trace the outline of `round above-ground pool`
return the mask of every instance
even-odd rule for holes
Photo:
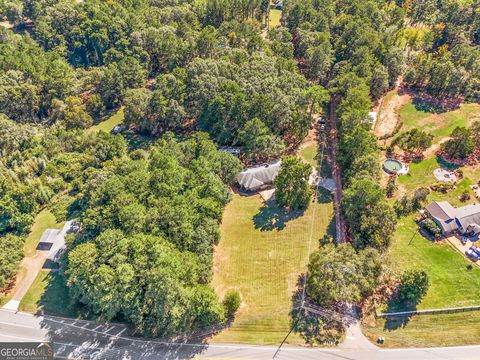
[[[384,169],[387,173],[392,174],[400,174],[404,172],[405,171],[405,167],[403,163],[396,159],[388,159],[384,161],[383,166]]]

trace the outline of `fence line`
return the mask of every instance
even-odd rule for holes
[[[456,313],[480,310],[480,305],[474,305],[476,306],[458,307],[449,308],[435,309],[416,310],[412,311],[394,312],[386,313],[376,313],[376,316],[381,318],[398,317],[414,315],[420,315],[441,314]]]

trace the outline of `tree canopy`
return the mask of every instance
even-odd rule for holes
[[[312,169],[311,165],[303,162],[298,157],[292,156],[284,156],[282,159],[280,170],[275,180],[276,189],[275,198],[278,204],[289,209],[294,210],[304,209],[308,207],[313,190],[310,188],[309,179]]]

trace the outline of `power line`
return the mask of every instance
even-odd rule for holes
[[[317,205],[319,193],[320,181],[320,175],[322,168],[323,164],[324,152],[326,144],[326,138],[323,132],[321,136],[322,140],[322,145],[319,164],[318,171],[318,176],[319,180],[316,187],[312,216],[308,246],[307,251],[307,264],[311,253],[311,245],[313,237],[316,212]],[[315,312],[315,309],[311,310],[305,306],[306,288],[306,284],[308,276],[308,267],[303,279],[302,290],[302,294],[300,303],[299,307],[293,308],[301,311],[303,310],[308,311]],[[295,323],[278,347],[272,358],[273,360],[277,357],[280,352],[281,348],[288,338],[292,332],[295,327]]]
[[[317,184],[315,194],[315,198],[311,224],[309,240],[307,254],[307,262],[310,257],[311,251],[311,243],[313,238],[315,218],[318,199],[319,192],[320,174],[322,168],[323,162],[324,152],[326,141],[324,132],[322,135],[322,141],[323,139],[320,161],[318,171],[319,176],[319,180]],[[308,274],[308,268],[304,277],[302,289],[302,294],[301,299],[300,306],[302,309],[305,301],[306,291],[306,285]]]

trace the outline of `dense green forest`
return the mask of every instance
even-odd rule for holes
[[[402,77],[406,85],[442,99],[460,98],[478,102],[480,87],[480,1],[451,0],[285,0],[280,28],[263,29],[269,1],[169,0],[112,1],[96,0],[0,0],[0,18],[9,21],[13,29],[0,28],[0,241],[4,250],[0,256],[0,288],[13,278],[22,257],[22,244],[38,211],[60,198],[83,223],[82,232],[70,244],[62,265],[73,299],[101,320],[123,320],[132,323],[141,333],[151,336],[169,335],[224,322],[229,313],[210,287],[213,247],[218,241],[223,209],[230,199],[229,185],[233,185],[242,165],[238,158],[217,149],[224,145],[240,147],[245,165],[274,159],[299,146],[319,113],[329,114],[338,124],[338,158],[345,190],[342,209],[353,248],[331,246],[312,255],[307,293],[321,305],[330,306],[332,301],[359,301],[373,292],[380,275],[378,255],[387,249],[396,223],[396,214],[380,184],[379,149],[367,116],[374,103]],[[331,293],[321,287],[345,267],[333,273],[318,271],[347,258],[359,274],[360,284],[347,273],[341,274],[353,294]],[[108,117],[122,105],[125,112],[125,135],[89,132],[84,130]],[[308,202],[310,195],[306,187],[298,203]],[[147,140],[141,146],[128,140],[136,136]],[[317,327],[329,326],[319,317]]]

